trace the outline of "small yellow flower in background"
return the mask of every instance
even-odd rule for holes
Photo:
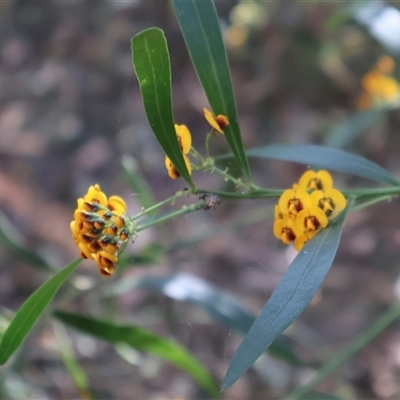
[[[395,65],[394,60],[388,56],[382,56],[374,67],[367,73],[363,77],[361,81],[361,85],[363,89],[357,100],[357,107],[362,110],[391,105],[398,105],[400,102],[400,83],[392,76],[390,74],[394,69]]]
[[[184,125],[179,125],[175,124],[175,129],[177,136],[179,145],[181,149],[184,160],[190,176],[193,170],[192,169],[191,164],[189,158],[185,155],[190,152],[192,140],[190,130]],[[180,175],[176,168],[171,161],[167,155],[165,158],[165,166],[168,172],[169,177],[173,179],[180,177]]]
[[[327,171],[323,170],[316,171],[308,170],[301,177],[298,183],[294,184],[292,189],[288,189],[284,191],[274,209],[275,219],[273,229],[273,234],[285,244],[293,243],[294,247],[298,251],[322,229],[326,228],[331,221],[346,207],[346,200],[343,194],[338,190],[333,188],[333,180],[331,176]]]
[[[224,115],[220,114],[216,116],[213,115],[212,112],[204,108],[203,110],[204,116],[207,121],[214,130],[222,134],[224,134],[223,129],[229,125],[229,121],[227,117]]]
[[[125,214],[126,212],[126,205],[123,199],[118,196],[111,196],[108,200],[106,195],[101,191],[100,187],[97,183],[96,185],[90,186],[85,196],[77,200],[77,208],[73,215],[73,220],[70,225],[73,238],[80,251],[80,255],[82,258],[95,260],[102,275],[108,277],[114,273],[115,265],[118,260],[118,252],[129,237],[129,233],[126,227],[127,218]]]

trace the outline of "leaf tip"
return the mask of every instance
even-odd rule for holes
[[[228,389],[236,382],[239,377],[233,376],[226,376],[224,380],[221,385],[221,391],[224,391]]]

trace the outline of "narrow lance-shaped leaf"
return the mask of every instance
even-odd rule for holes
[[[218,397],[218,390],[213,380],[204,367],[198,363],[198,361],[179,345],[171,341],[158,336],[139,327],[128,325],[119,325],[104,321],[95,319],[82,315],[59,311],[55,311],[54,316],[61,321],[79,330],[98,338],[114,344],[124,343],[139,351],[157,356],[170,362],[187,373],[204,389],[214,396]]]
[[[297,145],[277,144],[248,150],[247,154],[251,156],[295,162],[315,167],[345,172],[380,182],[390,184],[399,187],[400,183],[394,176],[384,169],[376,164],[356,155],[351,154],[338,149],[313,145]]]
[[[215,115],[222,114],[227,116],[230,124],[224,131],[228,144],[245,175],[250,181],[251,175],[247,158],[243,146],[237,114],[236,105],[226,53],[223,42],[217,14],[212,0],[204,0],[200,1],[192,0],[183,1],[179,0],[173,0],[174,5],[179,23],[195,69],[208,100]]]
[[[41,286],[26,300],[17,312],[12,320],[3,336],[0,346],[0,365],[4,364],[20,345],[32,328],[55,295],[60,287],[75,269],[81,261],[80,257],[69,264]]]
[[[342,212],[331,226],[323,230],[307,243],[291,264],[258,317],[255,321],[237,350],[228,368],[222,387],[225,390],[238,380],[254,363],[258,358],[270,345],[302,312],[312,299],[322,283],[331,266],[338,248],[343,224],[347,209]]]
[[[131,44],[133,63],[140,87],[145,109],[149,123],[160,145],[180,174],[193,188],[194,186],[186,166],[178,141],[174,125],[174,120],[172,110],[171,77],[170,60],[166,40],[162,30],[155,28],[151,28],[141,32],[133,37]]]

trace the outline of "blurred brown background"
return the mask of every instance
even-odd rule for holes
[[[88,186],[97,182],[107,194],[117,194],[126,198],[131,216],[141,208],[121,174],[121,158],[132,155],[159,201],[184,187],[183,180],[171,181],[166,174],[163,155],[148,126],[132,64],[129,39],[141,30],[156,25],[165,31],[171,55],[175,119],[191,128],[195,148],[203,150],[206,127],[201,110],[208,105],[192,67],[171,4],[166,1],[9,1],[0,3],[0,207],[23,237],[24,243],[58,269],[78,255],[68,228],[77,198],[84,194]],[[228,51],[244,142],[247,148],[275,143],[324,143],[332,129],[357,112],[354,104],[360,90],[360,79],[387,50],[351,18],[340,19],[346,4],[334,2],[254,2],[216,1]],[[138,265],[123,271],[123,276],[165,275],[180,271],[190,272],[233,293],[249,311],[258,314],[295,254],[277,243],[272,234],[272,200],[225,202],[216,210],[193,215],[142,233],[130,250],[134,254],[155,241],[168,249],[181,240],[193,238],[193,244],[167,253],[153,268]],[[369,326],[396,298],[400,249],[400,212],[397,199],[350,215],[338,256],[320,292],[288,333],[296,342],[300,356],[318,366]],[[141,289],[112,300],[102,299],[99,293],[107,283],[97,276],[97,268],[90,262],[82,264],[75,280],[78,298],[57,306],[124,323],[134,323],[179,341],[197,356],[220,381],[241,338],[187,303],[173,305],[161,295]],[[121,359],[110,346],[70,330],[76,356],[87,373],[96,398],[133,399],[206,398],[185,375],[165,363],[144,356],[133,365]],[[4,370],[3,391],[13,398],[74,398],[78,394],[64,368],[52,335],[51,325],[47,319],[28,340],[18,363]],[[396,323],[319,389],[349,398],[400,398],[398,386],[400,359],[400,334]],[[309,376],[310,370],[295,369],[265,356],[258,365],[222,396],[227,399],[276,399]],[[400,157],[399,112],[389,111],[346,147],[399,175]],[[14,311],[49,275],[18,260],[0,246],[0,305]],[[297,180],[305,167],[288,163],[256,160],[252,162],[255,179],[259,186],[285,188]],[[335,173],[335,184],[342,189],[375,184]],[[221,188],[223,181],[201,173],[193,176],[199,186]],[[228,150],[222,137],[213,142],[214,155]],[[172,326],[167,314],[172,310],[179,317]]]

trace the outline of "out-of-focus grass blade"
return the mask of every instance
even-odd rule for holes
[[[305,396],[307,397],[303,397],[304,400],[345,400],[342,398],[328,393],[318,392],[314,391],[314,392],[309,393]]]
[[[23,241],[19,234],[4,213],[0,211],[0,241],[9,252],[16,258],[36,268],[45,270],[49,271],[53,269],[45,260],[35,253],[26,249],[22,243]]]
[[[145,109],[149,123],[159,143],[181,176],[194,188],[194,185],[188,172],[178,141],[175,129],[172,108],[171,81],[171,75],[169,54],[165,37],[163,31],[157,28],[150,28],[139,33],[132,38],[131,45],[133,64],[138,80],[141,91]]]
[[[349,118],[343,123],[338,126],[330,132],[326,139],[324,144],[329,147],[342,148],[349,144],[356,139],[359,135],[373,124],[379,117],[383,115],[386,110],[384,109],[369,110],[371,111],[360,112]]]
[[[244,335],[248,332],[256,317],[240,306],[233,296],[227,292],[207,282],[202,279],[187,273],[180,273],[169,277],[147,277],[139,279],[125,279],[110,286],[106,292],[106,296],[118,296],[131,290],[139,288],[154,289],[175,300],[191,302],[211,315],[211,317],[220,322],[229,329],[233,329]],[[278,337],[268,349],[270,353],[278,358],[282,359],[295,366],[304,365],[298,358],[292,349],[289,340],[283,337]]]
[[[222,385],[222,389],[227,389],[239,379],[254,363],[258,358],[271,344],[301,313],[310,302],[322,283],[331,266],[336,254],[347,209],[342,212],[331,226],[321,231],[305,245],[291,264],[266,304],[235,353],[229,367]]]
[[[60,287],[75,269],[82,260],[78,258],[66,266],[50,279],[42,285],[27,299],[16,313],[9,326],[4,334],[0,343],[0,365],[4,364],[20,345],[55,295]]]
[[[98,338],[114,344],[124,343],[135,349],[161,358],[170,362],[190,375],[203,389],[216,398],[218,397],[218,389],[214,381],[207,371],[197,360],[178,344],[158,336],[141,328],[130,325],[118,325],[105,321],[95,319],[82,315],[59,311],[55,311],[54,316],[61,321],[81,331]]]
[[[251,156],[281,160],[295,162],[310,166],[349,173],[380,182],[390,184],[395,186],[399,186],[400,182],[390,173],[378,165],[359,156],[348,153],[338,149],[313,145],[299,145],[277,144],[248,150],[247,154]]]
[[[242,141],[238,120],[235,100],[225,48],[223,42],[217,14],[212,0],[189,0],[185,1],[173,0],[173,2],[179,23],[195,69],[205,92],[210,105],[215,115],[222,114],[228,117],[230,124],[224,131],[226,139],[236,159],[247,178],[251,180],[251,174]]]
[[[366,27],[370,34],[385,47],[390,51],[399,54],[400,52],[400,10],[394,7],[388,5],[383,1],[364,1],[360,3],[356,2],[348,9],[350,15],[360,24]]]
[[[53,324],[53,329],[58,347],[61,353],[62,358],[67,370],[71,377],[81,398],[84,400],[92,400],[93,398],[90,392],[89,387],[89,381],[85,372],[77,362],[74,356],[73,350],[70,342],[65,328],[63,325],[56,323]]]
[[[131,156],[126,155],[121,159],[122,170],[125,178],[128,183],[131,187],[134,193],[133,194],[143,208],[145,209],[155,204],[155,202],[152,191],[147,183],[143,177],[141,176],[139,168],[135,159]],[[151,211],[149,214],[152,215]]]
[[[388,328],[393,322],[398,321],[400,314],[400,305],[398,302],[394,302],[370,327],[363,329],[362,333],[346,346],[345,348],[331,356],[324,366],[318,369],[312,379],[302,386],[299,386],[286,396],[284,400],[308,399],[308,394],[323,381],[341,367],[348,361],[358,352],[366,347],[374,339]]]

